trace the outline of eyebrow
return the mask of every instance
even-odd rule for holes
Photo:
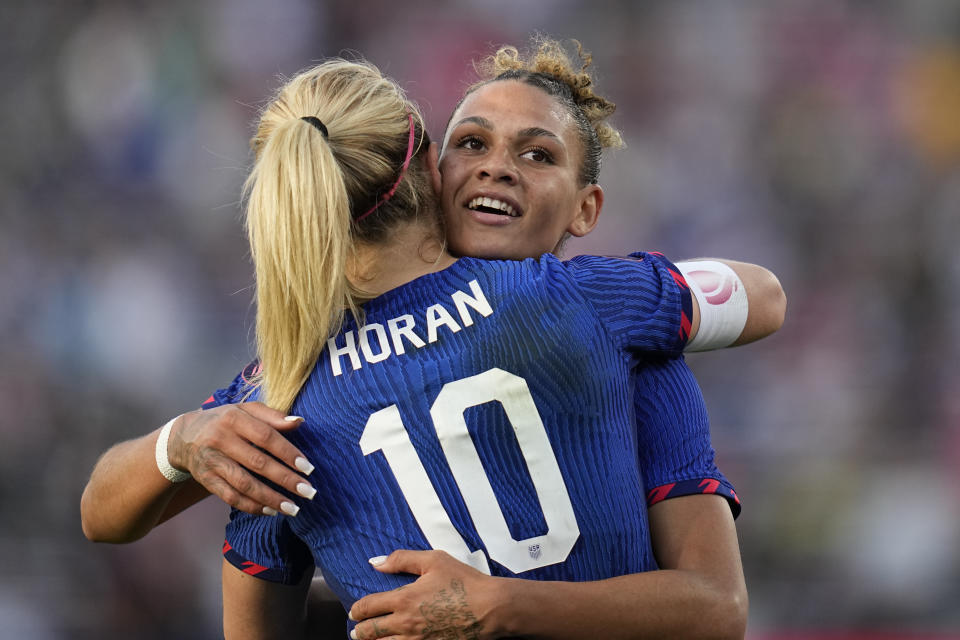
[[[485,118],[478,116],[469,116],[459,121],[449,129],[452,129],[458,127],[466,123],[473,123],[485,129],[494,130],[495,128],[492,122]]]
[[[559,144],[563,145],[562,139],[550,130],[540,127],[530,127],[522,129],[518,133],[518,137],[523,138],[528,138],[545,137],[554,140]],[[472,123],[491,131],[495,130],[494,124],[486,118],[479,116],[469,116],[457,122],[451,129],[451,130],[466,123]]]
[[[563,143],[559,136],[558,136],[549,130],[539,127],[529,127],[518,132],[519,137],[525,138],[546,137],[554,140],[559,144],[563,145]]]

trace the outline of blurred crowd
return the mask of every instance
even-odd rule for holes
[[[249,361],[252,322],[251,279],[238,202],[255,110],[284,76],[326,56],[362,54],[397,79],[423,107],[434,138],[472,74],[470,61],[500,43],[524,44],[532,31],[579,40],[593,53],[600,92],[614,99],[627,148],[607,155],[601,179],[608,196],[598,229],[568,246],[568,255],[656,249],[675,259],[719,256],[760,263],[777,273],[789,298],[783,330],[757,345],[687,358],[704,389],[720,466],[736,487],[745,507],[738,524],[751,603],[749,637],[848,630],[960,633],[960,299],[960,121],[960,4],[951,0],[606,1],[560,0],[341,1],[275,0],[16,2],[0,5],[0,141],[0,402],[0,636],[24,638],[211,638],[220,634],[219,549],[228,509],[211,501],[126,547],[93,545],[79,531],[79,496],[97,456],[115,441],[140,435],[200,403]]]

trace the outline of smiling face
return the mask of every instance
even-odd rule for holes
[[[444,141],[439,166],[442,177],[441,200],[450,250],[456,254],[487,258],[520,259],[554,251],[567,233],[581,237],[594,228],[602,203],[602,191],[598,185],[579,185],[579,178],[583,152],[573,119],[555,99],[540,89],[515,80],[502,80],[483,85],[465,98],[451,119]]]

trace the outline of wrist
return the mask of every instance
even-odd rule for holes
[[[172,483],[179,483],[191,478],[190,472],[176,467],[170,461],[168,452],[169,448],[168,440],[174,425],[182,416],[177,416],[164,425],[161,429],[158,437],[155,449],[155,456],[157,467],[160,472],[166,479]]]
[[[489,637],[511,637],[523,635],[523,626],[520,620],[523,594],[521,585],[527,580],[501,577],[503,578],[492,578],[490,607],[487,613],[487,618],[484,630]]]
[[[168,461],[171,466],[177,470],[189,473],[190,468],[188,462],[187,447],[182,439],[183,431],[188,425],[189,416],[194,412],[187,412],[172,419],[168,422],[169,426],[166,452]]]

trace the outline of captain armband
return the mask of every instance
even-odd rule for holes
[[[676,263],[699,305],[700,320],[698,332],[685,348],[685,352],[704,351],[728,347],[740,336],[746,323],[748,312],[748,302],[745,288],[741,280],[734,270],[726,264],[716,261],[692,261]]]

